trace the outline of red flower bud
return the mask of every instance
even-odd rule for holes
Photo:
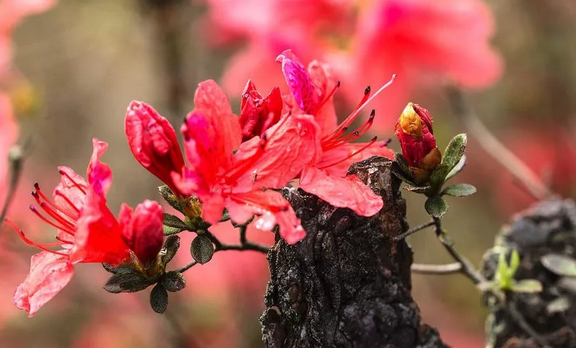
[[[180,197],[183,196],[177,188],[173,181],[171,173],[174,172],[180,173],[185,164],[178,142],[175,131],[169,122],[159,114],[150,106],[142,102],[132,101],[127,110],[125,121],[125,132],[128,140],[129,146],[134,156],[141,165],[171,188],[173,193]]]
[[[163,241],[163,219],[164,215],[162,207],[156,201],[146,200],[137,206],[135,210],[125,204],[122,205],[119,217],[119,222],[123,229],[122,236],[125,242],[145,267],[152,264],[156,259],[162,247]]]
[[[253,82],[249,80],[242,94],[241,110],[239,120],[242,130],[243,141],[246,141],[256,136],[260,136],[270,127],[278,122],[282,114],[283,102],[282,96],[278,87],[273,88],[271,92],[264,99],[257,90]]]
[[[418,104],[408,103],[401,115],[395,127],[395,133],[399,140],[402,150],[403,155],[409,165],[411,173],[418,183],[423,183],[427,181],[431,172],[441,163],[441,154],[436,145],[436,140],[433,134],[432,125],[432,120],[429,112]]]

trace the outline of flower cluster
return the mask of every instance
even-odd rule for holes
[[[230,60],[223,76],[223,85],[227,91],[236,92],[249,76],[257,85],[269,88],[277,84],[281,76],[273,73],[272,59],[279,51],[289,48],[305,59],[318,58],[331,64],[340,78],[347,83],[343,87],[343,96],[352,106],[356,101],[356,91],[367,84],[380,84],[393,73],[398,74],[398,79],[388,93],[388,98],[379,100],[374,104],[380,115],[373,128],[380,132],[390,132],[396,117],[414,91],[434,91],[440,79],[449,80],[468,88],[486,88],[498,80],[502,70],[501,58],[489,43],[494,31],[494,19],[489,7],[483,0],[448,0],[440,2],[431,0],[268,0],[264,2],[256,0],[203,0],[208,6],[205,23],[210,26],[208,38],[214,44],[238,47],[240,41],[245,45]]]
[[[131,102],[126,112],[125,131],[130,149],[138,162],[167,186],[162,190],[164,198],[185,216],[184,221],[163,212],[159,203],[147,200],[133,209],[123,204],[117,220],[106,205],[106,195],[112,183],[112,169],[99,160],[107,148],[107,143],[94,139],[94,150],[85,179],[68,167],[60,167],[61,180],[50,199],[35,185],[33,195],[38,205],[30,207],[37,216],[58,230],[56,242],[45,244],[30,241],[13,222],[9,222],[25,242],[43,250],[32,258],[30,274],[13,295],[16,306],[33,314],[60,291],[70,281],[76,263],[104,263],[107,270],[114,274],[104,288],[110,292],[137,291],[157,283],[151,295],[162,297],[165,291],[180,291],[185,285],[180,271],[165,272],[165,266],[173,257],[179,246],[178,236],[163,239],[168,220],[182,229],[198,233],[191,248],[194,258],[201,263],[209,261],[215,245],[222,248],[220,243],[206,237],[208,227],[228,218],[237,226],[244,226],[253,221],[253,228],[263,231],[277,231],[288,244],[296,243],[305,237],[305,231],[290,204],[278,190],[297,180],[300,188],[319,197],[336,207],[347,208],[362,216],[376,215],[384,205],[384,201],[355,175],[347,175],[348,168],[352,163],[374,156],[393,157],[393,152],[375,138],[366,143],[351,143],[369,131],[375,117],[374,109],[369,120],[354,130],[350,129],[360,113],[391,81],[372,94],[370,88],[366,88],[356,109],[339,125],[333,102],[333,96],[340,84],[334,80],[329,67],[315,60],[306,68],[289,49],[278,56],[279,69],[284,75],[290,94],[282,95],[278,86],[264,97],[250,80],[241,97],[241,111],[239,116],[233,114],[227,95],[216,82],[209,80],[199,83],[194,99],[195,108],[187,115],[180,129],[183,140],[183,152],[180,147],[175,129],[151,106],[139,101]],[[152,305],[158,312],[166,307]]]

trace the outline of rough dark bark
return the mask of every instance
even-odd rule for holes
[[[534,294],[516,293],[507,293],[507,299],[523,316],[531,327],[554,348],[569,348],[576,347],[576,278],[562,277],[555,274],[542,265],[541,260],[542,256],[553,253],[576,258],[576,209],[572,200],[552,200],[543,202],[516,216],[510,225],[504,227],[497,238],[495,247],[487,252],[484,258],[483,274],[489,279],[493,278],[497,266],[499,253],[504,249],[509,256],[512,249],[516,249],[521,257],[521,264],[515,275],[515,279],[538,279],[543,285],[543,292]],[[495,348],[503,347],[510,348],[532,348],[541,347],[521,329],[516,321],[500,306],[488,302],[490,312],[487,322],[488,347]],[[559,297],[567,300],[567,306],[556,307],[556,311],[552,310]]]
[[[367,218],[358,216],[348,209],[335,208],[315,196],[293,188],[288,188],[283,192],[294,208],[307,232],[305,240],[291,246],[279,239],[268,255],[271,273],[265,300],[267,308],[261,317],[265,346],[269,348],[356,347],[400,348],[430,348],[447,347],[441,340],[437,331],[421,323],[419,311],[411,296],[410,268],[412,261],[412,249],[403,241],[395,242],[390,237],[399,235],[408,228],[405,218],[405,203],[399,192],[400,181],[391,173],[392,161],[374,157],[351,167],[350,172],[356,174],[384,199],[385,207],[377,216]]]

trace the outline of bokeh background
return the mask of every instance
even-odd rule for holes
[[[451,111],[445,89],[450,82],[462,85],[483,122],[551,187],[565,197],[574,197],[576,170],[576,44],[576,1],[514,0],[505,1],[455,0],[195,0],[0,0],[0,199],[6,194],[8,148],[18,140],[27,146],[25,168],[9,217],[34,238],[48,240],[55,232],[38,221],[27,208],[32,202],[29,192],[36,180],[48,193],[57,181],[57,165],[68,165],[83,174],[91,153],[92,136],[108,142],[111,148],[103,160],[113,168],[115,180],[109,196],[112,212],[124,201],[133,206],[147,198],[159,199],[156,188],[159,182],[133,160],[124,135],[123,120],[127,104],[135,98],[153,105],[177,127],[191,108],[195,84],[209,77],[218,81],[229,91],[234,110],[239,111],[239,97],[248,77],[264,92],[281,83],[279,67],[273,58],[286,48],[293,48],[305,63],[315,58],[331,63],[343,86],[336,96],[338,115],[345,117],[362,95],[365,85],[383,85],[393,73],[399,73],[398,81],[375,102],[378,120],[372,131],[383,139],[392,136],[395,119],[409,100],[430,109],[440,149],[455,134],[466,130]],[[111,295],[102,290],[107,274],[99,265],[79,265],[72,283],[31,319],[12,305],[12,293],[28,272],[30,256],[37,251],[21,242],[11,229],[3,226],[0,235],[0,347],[261,347],[259,323],[268,272],[265,256],[251,252],[221,252],[208,264],[187,271],[187,289],[170,296],[170,307],[164,315],[156,315],[148,306],[148,290],[134,294]],[[513,215],[534,201],[524,188],[480,147],[480,139],[471,139],[468,151],[468,165],[457,180],[477,185],[478,193],[470,198],[453,198],[444,224],[462,252],[478,264],[484,251],[492,245],[495,234]],[[447,342],[458,348],[482,348],[484,311],[476,288],[461,276],[413,276],[414,295],[427,322],[437,327]],[[409,239],[419,263],[450,262],[432,233],[423,232]],[[422,198],[406,192],[411,226],[427,221]],[[185,236],[177,264],[188,263],[189,236]],[[251,230],[248,238],[271,244],[273,237]],[[237,237],[224,225],[215,232],[232,242]]]

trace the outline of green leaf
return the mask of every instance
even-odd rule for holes
[[[520,264],[520,258],[519,254],[517,250],[513,249],[511,253],[509,265],[508,270],[510,278],[514,278],[513,277],[517,270]]]
[[[188,226],[181,219],[174,215],[166,213],[164,213],[163,225],[171,227],[178,228],[179,228],[183,230],[188,228]]]
[[[498,260],[497,271],[495,275],[495,279],[498,284],[500,288],[504,289],[508,287],[510,282],[508,271],[508,267],[506,259],[506,253],[504,250],[499,253]]]
[[[544,267],[545,267],[550,271],[561,276],[576,277],[576,260],[572,259],[572,258],[557,254],[546,254],[540,260]]]
[[[438,196],[435,196],[428,198],[425,203],[425,208],[429,215],[434,216],[432,217],[440,218],[445,215],[445,214],[448,210],[449,206],[445,200]]]
[[[138,271],[134,270],[129,273],[118,273],[109,278],[104,287],[105,290],[111,293],[119,293],[126,292],[128,293],[140,291],[146,288],[154,282],[154,280],[148,278],[143,274]]]
[[[150,293],[150,304],[153,310],[157,313],[161,314],[165,312],[167,308],[168,304],[168,294],[165,288],[161,284],[157,284]]]
[[[163,246],[160,252],[160,260],[161,264],[165,265],[171,261],[180,247],[180,237],[176,235],[173,235],[168,237],[165,241]]]
[[[430,186],[404,186],[403,189],[409,191],[417,193],[425,193],[429,191],[432,187]]]
[[[186,284],[184,276],[179,272],[175,271],[171,271],[164,274],[161,279],[159,283],[168,291],[172,292],[176,292],[184,289]]]
[[[395,153],[395,160],[398,164],[404,173],[408,174],[409,172],[409,166],[406,160],[402,154],[400,153]]]
[[[183,231],[183,229],[163,225],[163,235],[166,236],[174,235],[179,233]]]
[[[101,264],[107,272],[115,274],[124,274],[132,272],[136,270],[129,264],[126,264],[115,267],[109,264],[105,263]]]
[[[212,243],[208,237],[204,235],[200,234],[193,241],[191,245],[191,253],[194,259],[201,264],[204,264],[210,261],[214,253],[214,247]]]
[[[542,292],[543,288],[542,283],[537,280],[533,279],[524,279],[526,280],[521,280],[517,282],[513,282],[511,285],[510,290],[514,292],[523,293],[535,293]]]
[[[457,166],[461,159],[464,154],[467,143],[467,135],[464,133],[457,135],[451,140],[446,149],[443,156],[441,163],[445,165],[449,168],[448,171],[450,171]]]
[[[475,193],[476,193],[476,189],[473,185],[467,184],[454,184],[456,185],[451,185],[447,187],[442,191],[441,195],[446,195],[459,197],[463,197],[471,195]]]
[[[158,187],[158,189],[161,195],[166,202],[172,207],[177,210],[181,212],[183,211],[182,207],[179,201],[167,185],[163,185]]]
[[[463,155],[458,163],[448,174],[445,179],[446,181],[453,177],[461,171],[464,167],[466,163],[466,155]]]
[[[430,182],[434,185],[439,187],[440,186],[446,181],[446,177],[448,173],[450,170],[450,168],[444,164],[439,164],[436,168],[432,173],[430,177]]]

